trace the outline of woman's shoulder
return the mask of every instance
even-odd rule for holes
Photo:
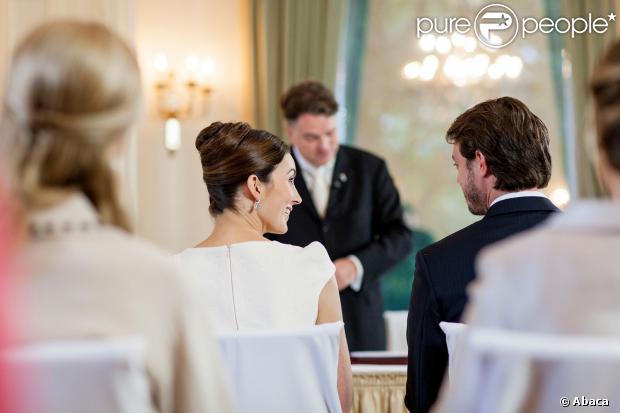
[[[311,243],[304,247],[288,244],[282,243],[278,241],[270,241],[267,245],[268,247],[291,253],[297,256],[301,256],[311,258],[320,259],[324,259],[329,260],[329,256],[324,246],[319,242],[315,241]]]
[[[326,249],[320,242],[315,241],[303,248],[303,254],[309,258],[317,262],[326,263],[333,267],[332,262]]]
[[[223,261],[227,262],[231,253],[234,260],[240,260],[262,265],[268,267],[277,266],[281,268],[297,268],[299,273],[321,274],[319,278],[330,277],[334,274],[335,268],[324,246],[318,242],[314,242],[304,247],[281,243],[277,241],[250,241],[221,246],[198,248],[188,248],[175,255],[174,259],[185,268],[208,265],[212,266],[216,262]]]
[[[323,245],[319,242],[313,242],[304,247],[301,247],[288,244],[284,244],[277,241],[271,241],[275,248],[279,250],[279,255],[287,259],[306,271],[312,273],[320,274],[322,278],[328,278],[334,275],[335,267],[331,260],[327,251]]]
[[[228,249],[226,245],[219,247],[193,247],[187,248],[171,256],[171,258],[183,276],[191,276],[196,278],[205,282],[204,274],[211,274],[210,280],[213,280],[215,274],[223,274],[222,270],[227,266],[230,260],[228,256]]]
[[[108,225],[103,225],[93,230],[68,233],[53,237],[43,243],[33,239],[23,250],[24,258],[33,264],[28,270],[38,277],[29,277],[27,282],[38,286],[38,280],[52,280],[67,277],[75,281],[75,285],[106,285],[100,293],[105,294],[111,291],[118,291],[114,298],[118,301],[127,300],[142,300],[150,312],[155,307],[169,308],[182,303],[185,287],[180,271],[166,251],[129,233]],[[70,274],[64,273],[63,268],[71,268],[75,270]]]
[[[160,247],[148,241],[110,226],[104,226],[98,234],[94,234],[88,239],[81,239],[81,249],[87,253],[99,256],[106,266],[118,266],[126,269],[131,268],[137,275],[144,274],[153,277],[158,275],[166,277],[178,275],[178,271],[169,253]]]

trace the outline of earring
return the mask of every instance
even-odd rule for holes
[[[260,200],[256,200],[258,201],[255,201],[253,208],[254,211],[257,211],[259,209],[260,205]]]

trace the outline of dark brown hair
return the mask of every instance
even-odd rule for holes
[[[309,80],[297,84],[291,87],[281,98],[280,104],[286,119],[290,121],[294,121],[301,115],[307,113],[315,115],[320,115],[333,116],[338,110],[338,105],[331,91],[321,83],[313,80]]]
[[[243,122],[231,123],[214,122],[198,134],[195,145],[200,154],[203,171],[203,178],[209,193],[210,204],[209,209],[212,215],[218,215],[228,208],[236,212],[235,199],[239,186],[245,182],[250,175],[256,175],[261,182],[268,182],[272,171],[283,159],[290,149],[280,138],[266,131],[253,129],[249,124]]]
[[[618,172],[620,172],[620,42],[616,42],[606,53],[594,74],[591,83],[591,90],[593,94],[595,102],[598,136],[598,144],[606,155],[611,166]]]
[[[504,97],[486,101],[476,105],[457,117],[447,132],[446,139],[449,143],[459,143],[461,155],[469,160],[474,159],[477,150],[483,154],[491,172],[497,179],[495,189],[506,191],[514,191],[532,188],[545,188],[551,178],[551,157],[549,151],[549,135],[545,124],[520,101],[511,97]]]

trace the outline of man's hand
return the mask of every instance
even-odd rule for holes
[[[335,270],[335,276],[339,290],[341,291],[348,287],[357,277],[357,270],[355,265],[351,259],[347,258],[341,258],[334,261],[336,269]]]

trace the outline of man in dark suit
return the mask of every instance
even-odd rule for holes
[[[340,291],[346,336],[350,350],[384,350],[386,346],[382,296],[378,279],[385,271],[405,257],[410,250],[410,230],[405,226],[399,195],[383,160],[367,152],[339,144],[336,128],[336,113],[339,107],[330,90],[318,82],[307,81],[296,85],[283,95],[281,104],[286,120],[286,132],[293,146],[292,152],[298,169],[295,184],[302,198],[302,204],[291,212],[286,234],[269,237],[284,243],[303,246],[315,241],[323,243],[336,267],[335,275]]]
[[[457,170],[457,182],[461,186],[470,212],[484,216],[481,220],[421,250],[416,257],[416,265],[408,319],[407,335],[408,345],[408,376],[405,403],[413,413],[427,413],[435,401],[445,373],[448,357],[444,334],[438,325],[440,321],[459,322],[467,300],[466,287],[475,277],[474,259],[483,247],[539,224],[558,210],[538,189],[546,187],[551,175],[551,159],[548,148],[549,138],[545,124],[521,102],[513,98],[505,97],[478,104],[458,117],[446,133],[446,140],[453,146],[452,157]]]

